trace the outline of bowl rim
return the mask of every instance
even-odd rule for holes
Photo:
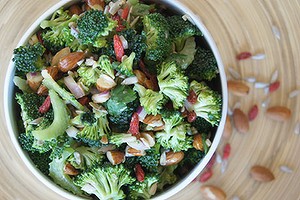
[[[151,199],[156,200],[167,199],[174,195],[183,189],[196,178],[199,173],[204,169],[215,152],[220,142],[225,124],[225,121],[227,113],[228,97],[227,84],[224,66],[216,44],[215,43],[212,36],[204,25],[199,16],[196,14],[189,8],[178,0],[161,0],[162,4],[167,4],[172,6],[180,12],[186,14],[201,31],[206,41],[213,52],[218,64],[222,95],[222,114],[221,119],[210,148],[208,152],[193,170],[182,179],[162,193],[155,196]],[[6,124],[12,143],[21,159],[38,180],[53,191],[65,198],[75,200],[80,200],[85,199],[69,192],[57,185],[49,178],[43,174],[38,170],[30,159],[26,151],[22,149],[18,141],[17,136],[19,134],[17,130],[16,123],[14,120],[14,113],[12,112],[13,105],[12,103],[14,91],[14,85],[13,80],[15,69],[14,64],[11,57],[7,70],[4,86],[4,109]],[[39,27],[41,21],[48,18],[59,8],[68,6],[79,0],[61,0],[48,9],[32,23],[22,37],[17,45],[18,46],[24,45],[32,35]]]

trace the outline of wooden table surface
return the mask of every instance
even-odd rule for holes
[[[244,98],[229,96],[229,102],[230,108],[239,101],[242,110],[246,112],[256,103],[259,107],[259,115],[250,125],[250,130],[248,134],[240,134],[234,131],[232,137],[228,141],[222,141],[221,146],[226,142],[231,143],[232,151],[226,171],[221,174],[219,163],[213,168],[214,176],[205,184],[212,184],[222,188],[227,194],[228,200],[236,196],[244,200],[252,199],[257,200],[295,200],[300,199],[300,135],[294,134],[294,126],[299,119],[300,97],[288,98],[289,92],[300,87],[300,34],[300,0],[181,0],[198,14],[216,41],[227,72],[229,67],[234,69],[241,74],[243,78],[252,76],[263,82],[268,82],[273,72],[278,69],[281,85],[279,90],[269,95],[271,100],[270,105],[281,105],[286,106],[292,110],[292,117],[288,122],[280,123],[272,121],[265,117],[264,110],[261,106],[261,102],[267,97],[262,89],[256,89],[250,83],[251,90],[248,96]],[[11,143],[7,130],[3,110],[3,92],[1,92],[0,138],[0,200],[36,200],[63,199],[39,182],[24,165]],[[59,0],[0,0],[0,71],[1,91],[3,91],[5,73],[13,51],[22,35],[35,19]],[[249,173],[251,166],[256,164],[263,165],[271,169],[277,179],[270,183],[258,183],[250,178]],[[201,184],[197,182],[191,184],[172,199],[202,199],[199,190]],[[238,52],[248,51],[254,54],[262,53],[267,56],[262,60],[253,60],[237,61],[235,58]],[[283,173],[278,167],[282,165],[286,165],[293,169],[293,173]],[[272,27],[277,27],[279,31],[272,31]]]

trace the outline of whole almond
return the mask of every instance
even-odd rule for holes
[[[250,171],[250,174],[253,179],[260,182],[269,182],[275,179],[275,178],[272,172],[267,168],[262,166],[256,165],[257,166],[253,166]]]
[[[228,91],[234,95],[239,96],[244,96],[248,95],[250,90],[249,86],[248,86],[244,83],[240,81],[230,80],[227,83]]]
[[[243,133],[247,133],[249,130],[249,124],[248,117],[246,115],[241,109],[237,108],[236,108],[233,113],[233,118],[234,126],[238,132]]]
[[[193,147],[198,150],[202,151],[204,150],[203,146],[203,142],[201,134],[197,134],[193,136],[193,140],[194,138],[193,143]]]
[[[224,191],[218,187],[210,185],[203,185],[202,187],[201,185],[200,191],[201,193],[203,198],[207,200],[224,200],[226,199],[226,195]]]
[[[53,57],[51,61],[51,66],[53,66],[58,65],[59,61],[64,57],[71,53],[71,51],[69,47],[66,47],[62,49],[56,53]]]
[[[63,72],[67,72],[73,69],[77,66],[77,62],[84,58],[85,54],[84,52],[72,52],[60,59],[59,63],[58,64],[58,69]]]
[[[231,117],[227,115],[225,124],[223,132],[223,138],[225,139],[229,139],[231,137],[232,131],[232,126],[230,118]]]
[[[101,74],[97,80],[96,85],[97,89],[101,92],[104,92],[109,90],[116,86],[117,84],[114,79],[113,79],[109,76],[105,74]]]
[[[271,119],[279,122],[283,122],[288,120],[289,118],[290,120],[291,114],[291,110],[289,108],[281,106],[276,106],[268,108],[266,112],[266,116]]]
[[[166,157],[165,166],[168,166],[178,164],[184,157],[184,153],[182,151],[178,152],[176,152],[170,151],[166,153]]]

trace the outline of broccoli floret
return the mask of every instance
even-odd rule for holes
[[[77,195],[82,196],[83,196],[83,191],[79,188],[81,187],[76,186],[73,181],[74,178],[64,172],[65,167],[67,163],[68,158],[73,154],[75,150],[72,148],[65,148],[60,158],[57,158],[51,161],[49,165],[50,165],[49,171],[49,175],[55,183],[59,185],[63,188]]]
[[[146,151],[146,155],[142,156],[136,157],[138,163],[139,163],[149,172],[153,173],[157,173],[158,171],[159,162],[160,158],[160,145],[161,144],[157,143],[150,149],[144,151]]]
[[[211,131],[213,127],[212,124],[203,118],[201,117],[197,117],[196,120],[191,123],[192,127],[196,128],[199,133],[207,133]]]
[[[172,16],[167,19],[169,24],[170,24],[170,35],[172,39],[175,44],[177,52],[181,51],[183,48],[187,39],[194,36],[200,36],[202,35],[201,31],[197,28],[197,26],[193,24],[189,21],[188,20],[184,20],[181,15],[174,15],[176,16]]]
[[[114,135],[113,133],[109,139],[109,143],[114,144],[119,147],[122,144],[129,142],[134,142],[138,139],[136,137],[131,135],[132,134],[124,133],[115,133]]]
[[[143,22],[144,26],[144,31],[146,34],[146,43],[148,47],[146,52],[145,59],[151,61],[156,62],[160,62],[162,61],[171,53],[172,49],[172,44],[170,36],[168,21],[167,20],[162,14],[158,13],[151,13],[151,14],[144,16]]]
[[[121,35],[127,40],[128,44],[128,49],[125,49],[125,53],[126,55],[130,55],[133,51],[135,54],[135,61],[139,61],[142,57],[146,51],[147,49],[146,41],[146,37],[145,32],[143,32],[140,34],[136,33],[136,32],[134,29],[130,28],[121,32],[120,35]]]
[[[113,60],[116,60],[116,57],[114,49],[114,43],[112,38],[107,38],[107,40],[106,44],[103,48],[99,49],[99,54],[102,55],[106,55]]]
[[[106,107],[109,114],[110,126],[114,132],[125,132],[129,129],[129,125],[133,112],[137,109],[138,105],[138,101],[137,94],[128,86],[123,85],[119,85],[113,89],[110,94],[111,94],[111,98],[106,102],[105,107]]]
[[[41,22],[40,27],[45,30],[42,34],[42,36],[43,42],[47,49],[54,53],[58,52],[60,50],[65,47],[71,47],[72,50],[75,51],[79,48],[79,42],[71,33],[71,29],[69,26],[70,23],[73,22],[75,23],[78,19],[78,15],[74,15],[71,17],[68,13],[68,11],[64,11],[62,7],[61,9],[57,10],[52,16],[50,20],[45,20]]]
[[[49,164],[51,161],[50,157],[49,159],[50,153],[50,151],[45,153],[33,152],[28,152],[28,154],[30,158],[34,164],[44,175],[48,176],[49,174]]]
[[[182,167],[191,168],[193,167],[200,162],[203,157],[204,157],[206,153],[203,151],[198,150],[194,148],[192,148],[185,152],[185,154],[184,159],[181,161],[180,166]]]
[[[178,67],[179,67],[184,70],[193,62],[195,55],[197,48],[196,50],[196,45],[195,38],[193,37],[187,39],[184,47],[180,52],[176,53],[172,53],[164,62],[170,62],[174,61]]]
[[[161,66],[160,71],[157,77],[158,79],[158,84],[161,92],[165,95],[170,98],[170,99],[173,103],[173,108],[177,109],[183,106],[183,104],[187,97],[188,93],[188,79],[176,65],[175,62],[169,62],[167,63],[163,63]]]
[[[157,142],[161,144],[161,146],[165,148],[166,149],[171,149],[175,152],[181,151],[185,151],[192,147],[192,137],[187,134],[191,132],[190,128],[190,124],[188,123],[182,123],[173,128],[168,132],[166,132],[166,130],[158,132],[157,132],[155,136],[157,140]]]
[[[206,80],[209,81],[216,77],[219,72],[218,69],[217,62],[212,51],[211,50],[207,50],[199,47],[195,55],[195,58],[191,65],[187,68],[186,73],[186,74],[190,79],[198,81]]]
[[[132,184],[134,185],[129,186],[129,194],[127,199],[135,200],[146,199],[150,199],[152,195],[154,195],[156,192],[157,187],[159,179],[158,175],[146,175],[143,182],[141,182],[137,181]]]
[[[161,173],[159,179],[158,187],[158,191],[162,191],[169,185],[171,185],[175,183],[178,179],[174,171],[177,169],[178,165],[170,165],[172,166],[162,167],[161,169]]]
[[[109,16],[104,15],[102,11],[96,10],[92,10],[86,11],[79,19],[77,25],[79,32],[78,37],[83,44],[91,44],[96,47],[99,48],[104,47],[106,43],[105,36],[108,36],[111,31],[116,27],[117,23],[117,22],[108,17]]]
[[[44,79],[43,81],[43,85],[47,87],[49,90],[51,89],[58,93],[67,103],[70,103],[76,108],[83,111],[87,110],[86,108],[77,101],[73,94],[70,93],[63,88],[51,77],[47,71],[48,70],[43,70],[42,73],[41,73]]]
[[[68,162],[70,162],[71,165],[77,169],[84,170],[86,170],[97,164],[102,163],[102,162],[104,159],[104,155],[99,153],[99,148],[95,147],[91,147],[81,146],[76,148],[75,147],[75,152],[69,157]]]
[[[26,80],[18,76],[14,76],[13,81],[16,87],[20,89],[23,93],[32,93],[33,91],[28,84]]]
[[[148,114],[157,115],[163,107],[163,106],[166,102],[166,100],[168,99],[164,98],[163,94],[160,93],[152,90],[151,89],[147,89],[143,86],[135,83],[134,90],[138,92],[140,99],[140,103],[144,108]]]
[[[134,62],[135,54],[133,51],[130,55],[130,56],[123,60],[121,64],[117,65],[116,65],[115,69],[122,74],[128,76],[132,76],[134,75],[133,70],[133,66]]]
[[[95,85],[97,81],[97,80],[101,74],[101,70],[100,69],[86,66],[80,66],[77,71],[78,75],[79,75],[80,79],[79,81],[83,83],[85,86],[90,87]]]
[[[79,122],[79,124],[74,124],[76,125],[83,126],[83,129],[77,133],[76,137],[85,143],[92,147],[95,146],[101,146],[101,140],[103,136],[107,136],[107,138],[110,134],[110,129],[108,120],[107,115],[107,111],[103,108],[99,107],[99,109],[97,109],[93,108],[93,113],[83,113],[79,115],[74,119],[72,120],[76,122],[80,121]],[[76,118],[80,118],[79,120],[77,119]]]
[[[68,111],[66,105],[62,99],[60,99],[60,98],[56,92],[50,89],[49,91],[49,95],[51,100],[51,102],[53,109],[54,115],[54,119],[51,125],[44,129],[32,131],[32,134],[36,139],[41,140],[48,140],[55,139],[59,136],[64,134],[69,125],[69,116]]]
[[[96,66],[99,66],[100,69],[112,78],[115,79],[114,70],[112,64],[111,64],[109,56],[105,55],[102,55],[98,60]]]
[[[45,48],[39,43],[35,43],[37,44],[31,45],[21,46],[15,49],[14,50],[14,54],[13,61],[17,70],[18,71],[26,73],[39,71],[44,67],[46,63],[44,59],[42,57],[45,51]]]
[[[217,126],[219,123],[221,116],[221,112],[222,102],[221,95],[207,86],[206,84],[202,82],[200,83],[196,81],[192,81],[190,85],[190,89],[194,90],[194,91],[197,95],[197,101],[194,105],[193,103],[190,109],[194,111],[198,117],[202,117],[203,118],[207,121],[213,126]]]
[[[130,175],[130,170],[126,169],[122,164],[114,166],[107,164],[108,165],[96,166],[89,171],[86,171],[77,176],[74,182],[79,187],[84,191],[89,194],[93,194],[102,200],[106,200],[113,199],[117,200],[119,199],[123,199],[127,196],[123,193],[122,187],[133,183],[135,179]]]
[[[183,122],[183,118],[180,112],[179,111],[169,110],[165,110],[161,113],[164,123],[165,123],[165,127],[164,130],[169,133],[173,127],[174,127],[178,125],[182,122]]]

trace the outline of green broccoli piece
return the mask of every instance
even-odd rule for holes
[[[76,177],[74,183],[78,186],[84,191],[89,194],[93,194],[102,200],[108,200],[112,199],[116,200],[120,199],[124,199],[126,196],[121,187],[132,184],[135,180],[130,174],[130,170],[126,169],[122,164],[114,166],[107,164],[108,165],[96,166],[88,171],[82,173]]]
[[[78,37],[80,41],[84,44],[88,45],[91,44],[95,47],[100,48],[105,46],[106,45],[106,41],[105,36],[108,36],[111,31],[117,26],[117,22],[108,17],[109,16],[104,15],[102,11],[91,9],[93,10],[86,11],[78,20],[77,27],[79,31]]]
[[[115,74],[113,67],[113,65],[111,64],[109,56],[105,55],[102,55],[98,60],[96,66],[98,67],[104,72],[112,78],[115,79],[115,75],[114,72]]]
[[[182,16],[178,15],[173,15],[175,16],[172,16],[167,19],[170,26],[170,36],[175,44],[177,52],[181,51],[183,48],[187,39],[194,36],[202,36],[202,34],[201,32],[196,25],[192,24],[190,21],[186,20],[183,19]]]
[[[202,160],[206,154],[204,151],[201,151],[194,148],[192,148],[187,151],[183,153],[185,153],[184,159],[179,163],[180,168],[184,168],[188,171],[190,170]]]
[[[206,84],[202,82],[200,83],[196,81],[192,81],[190,85],[190,89],[194,90],[194,91],[197,95],[197,101],[194,105],[193,103],[190,109],[194,111],[198,117],[202,117],[203,118],[207,121],[213,126],[217,126],[219,123],[221,116],[221,112],[222,102],[221,95],[207,86]]]
[[[175,183],[178,179],[177,174],[176,176],[175,170],[177,169],[178,165],[170,165],[172,166],[163,167],[162,166],[161,171],[159,179],[158,187],[158,191],[163,191],[166,187]]]
[[[58,93],[67,103],[71,103],[74,107],[80,110],[85,111],[88,109],[82,105],[78,102],[74,96],[74,95],[67,91],[59,85],[58,84],[48,73],[47,70],[43,70],[42,73],[41,73],[44,79],[43,81],[43,85],[47,87],[49,90],[51,89]]]
[[[219,72],[217,62],[212,51],[211,50],[207,50],[199,47],[195,55],[195,58],[191,65],[187,68],[186,72],[185,72],[188,77],[193,80],[200,81],[204,80],[211,81],[212,79],[216,77]]]
[[[138,104],[138,100],[137,95],[129,86],[123,85],[117,85],[111,92],[111,98],[106,102],[105,106],[109,114],[110,126],[114,132],[124,132],[128,131],[133,112],[137,110]]]
[[[40,27],[45,30],[42,34],[43,44],[44,42],[45,47],[53,53],[57,52],[63,48],[68,46],[69,47],[74,51],[78,50],[79,46],[80,46],[79,42],[71,33],[71,29],[68,25],[73,22],[75,23],[78,19],[78,15],[74,15],[71,17],[68,12],[66,9],[66,11],[62,8],[61,8],[55,12],[52,16],[50,20],[45,20],[41,22]]]
[[[56,92],[50,89],[49,94],[54,113],[54,119],[51,125],[44,129],[32,131],[32,134],[36,139],[41,140],[49,140],[57,138],[59,136],[64,134],[69,125],[69,116],[68,111],[66,105],[62,99],[58,96]]]
[[[170,98],[170,99],[173,103],[173,107],[176,109],[182,107],[188,95],[188,79],[176,65],[175,62],[169,62],[167,63],[163,63],[161,66],[160,71],[157,77],[160,90],[163,94]]]
[[[183,122],[183,118],[180,112],[179,111],[169,110],[163,110],[163,112],[161,113],[163,120],[165,124],[165,126],[164,130],[169,133],[171,130],[173,128]]]
[[[145,177],[143,182],[135,181],[132,186],[131,184],[129,187],[129,192],[128,199],[135,200],[146,199],[150,199],[156,192],[157,187],[159,179],[158,175],[151,175],[147,174]]]
[[[188,136],[188,133],[191,133],[190,124],[188,123],[182,123],[173,128],[168,132],[166,132],[166,130],[158,132],[157,132],[155,136],[157,140],[157,142],[161,144],[161,146],[165,148],[166,149],[171,149],[175,152],[181,151],[185,151],[192,147],[192,141],[193,141],[191,136]]]
[[[211,123],[206,120],[206,119],[201,117],[197,117],[196,120],[191,123],[192,127],[196,128],[199,133],[207,133],[211,131],[213,127]]]
[[[34,164],[44,175],[48,176],[49,174],[49,164],[51,161],[50,157],[49,159],[50,153],[50,151],[45,153],[33,152],[28,152],[28,154],[30,158]]]
[[[49,175],[56,184],[69,191],[79,196],[84,196],[83,191],[79,188],[81,187],[76,186],[73,181],[74,178],[64,172],[65,167],[67,163],[68,158],[73,154],[75,150],[72,148],[65,148],[60,158],[56,158],[50,162],[49,167],[50,165],[49,171]]]
[[[143,22],[144,26],[144,31],[146,34],[146,43],[148,47],[146,53],[145,58],[150,61],[155,62],[157,63],[162,61],[171,53],[172,49],[172,41],[170,35],[169,27],[167,19],[161,14],[159,13],[151,13],[151,14],[144,16]]]
[[[153,173],[157,173],[158,171],[159,162],[161,153],[160,152],[160,145],[161,144],[157,143],[150,149],[144,151],[146,151],[146,155],[142,156],[136,157],[138,163],[139,163],[149,172]]]
[[[121,64],[115,66],[115,69],[122,74],[128,76],[134,76],[133,70],[133,66],[135,57],[135,53],[133,51],[130,55],[130,56],[123,60]]]
[[[79,75],[80,79],[79,81],[85,85],[83,86],[89,87],[94,86],[96,84],[97,80],[101,74],[101,70],[97,68],[85,66],[80,66],[77,71],[78,75]]]
[[[100,107],[97,109],[93,108],[93,113],[82,113],[76,117],[71,121],[75,121],[75,122],[79,121],[79,124],[74,124],[76,125],[83,126],[83,129],[77,133],[76,137],[85,143],[92,147],[95,146],[101,146],[101,140],[103,136],[109,136],[110,134],[110,129],[108,120],[107,116],[107,112],[104,108]],[[81,118],[79,120],[75,119],[77,118]]]
[[[168,99],[164,98],[163,94],[160,93],[152,90],[150,89],[146,89],[144,86],[137,84],[136,83],[133,89],[139,94],[140,99],[140,103],[144,108],[148,114],[157,115],[163,107],[166,102],[166,100]]]
[[[125,143],[130,142],[136,142],[137,140],[137,138],[136,137],[131,135],[132,134],[124,133],[114,133],[114,135],[113,133],[109,139],[109,143],[112,144],[114,144],[119,147],[120,146]]]
[[[104,155],[99,153],[99,148],[95,147],[92,147],[80,146],[76,148],[75,147],[75,152],[68,158],[68,162],[74,167],[77,169],[82,170],[86,170],[97,164],[102,163],[102,162],[104,159]]]
[[[42,45],[41,43],[37,43],[33,45],[31,45],[21,46],[15,49],[14,50],[14,54],[13,61],[17,70],[18,71],[26,73],[40,71],[46,64],[45,60],[42,57],[45,51],[45,49]]]
[[[33,91],[28,84],[26,80],[18,76],[14,76],[13,81],[16,87],[20,89],[23,93],[33,93]]]

